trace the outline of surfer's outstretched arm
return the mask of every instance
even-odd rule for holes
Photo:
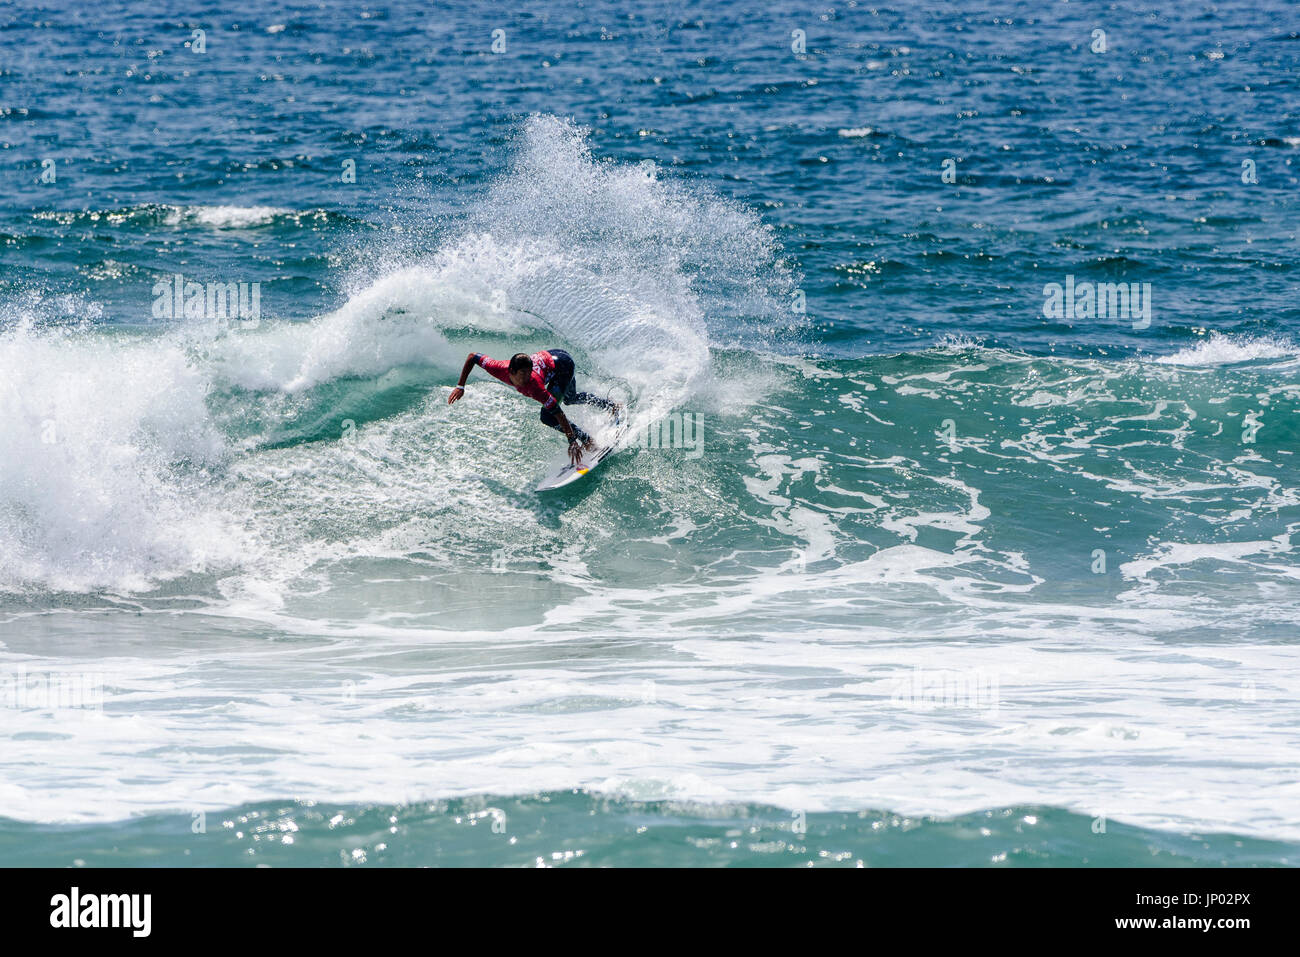
[[[448,399],[448,404],[452,404],[464,396],[464,387],[470,372],[476,363],[477,354],[471,352],[468,356],[464,364],[459,380],[458,385],[454,387]]]

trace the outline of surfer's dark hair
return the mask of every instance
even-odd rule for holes
[[[509,373],[513,373],[532,369],[532,360],[529,355],[522,353],[518,353],[511,357],[508,369]]]

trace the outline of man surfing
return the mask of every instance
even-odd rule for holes
[[[563,433],[569,439],[569,456],[575,467],[579,465],[583,450],[590,451],[594,446],[590,436],[569,421],[561,407],[561,403],[595,405],[617,418],[623,409],[620,404],[591,393],[577,391],[574,359],[563,349],[549,349],[530,355],[518,352],[508,360],[493,359],[481,353],[470,353],[465,361],[458,384],[448,397],[448,405],[453,404],[464,396],[466,382],[472,368],[477,365],[489,374],[542,404],[540,419],[546,425]]]

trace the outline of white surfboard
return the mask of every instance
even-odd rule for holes
[[[607,436],[595,437],[595,448],[590,451],[584,451],[576,467],[571,461],[566,450],[564,457],[553,466],[536,488],[537,492],[548,491],[565,487],[583,478],[618,448],[619,443],[628,430],[627,424],[619,424],[614,427]]]

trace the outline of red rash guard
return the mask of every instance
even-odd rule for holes
[[[546,391],[547,378],[555,371],[555,362],[553,357],[548,351],[541,351],[532,355],[532,371],[530,376],[517,391],[543,404],[544,409],[554,409],[558,404],[557,398]],[[475,363],[487,373],[514,388],[509,375],[509,360],[492,359],[482,354],[475,354]]]

